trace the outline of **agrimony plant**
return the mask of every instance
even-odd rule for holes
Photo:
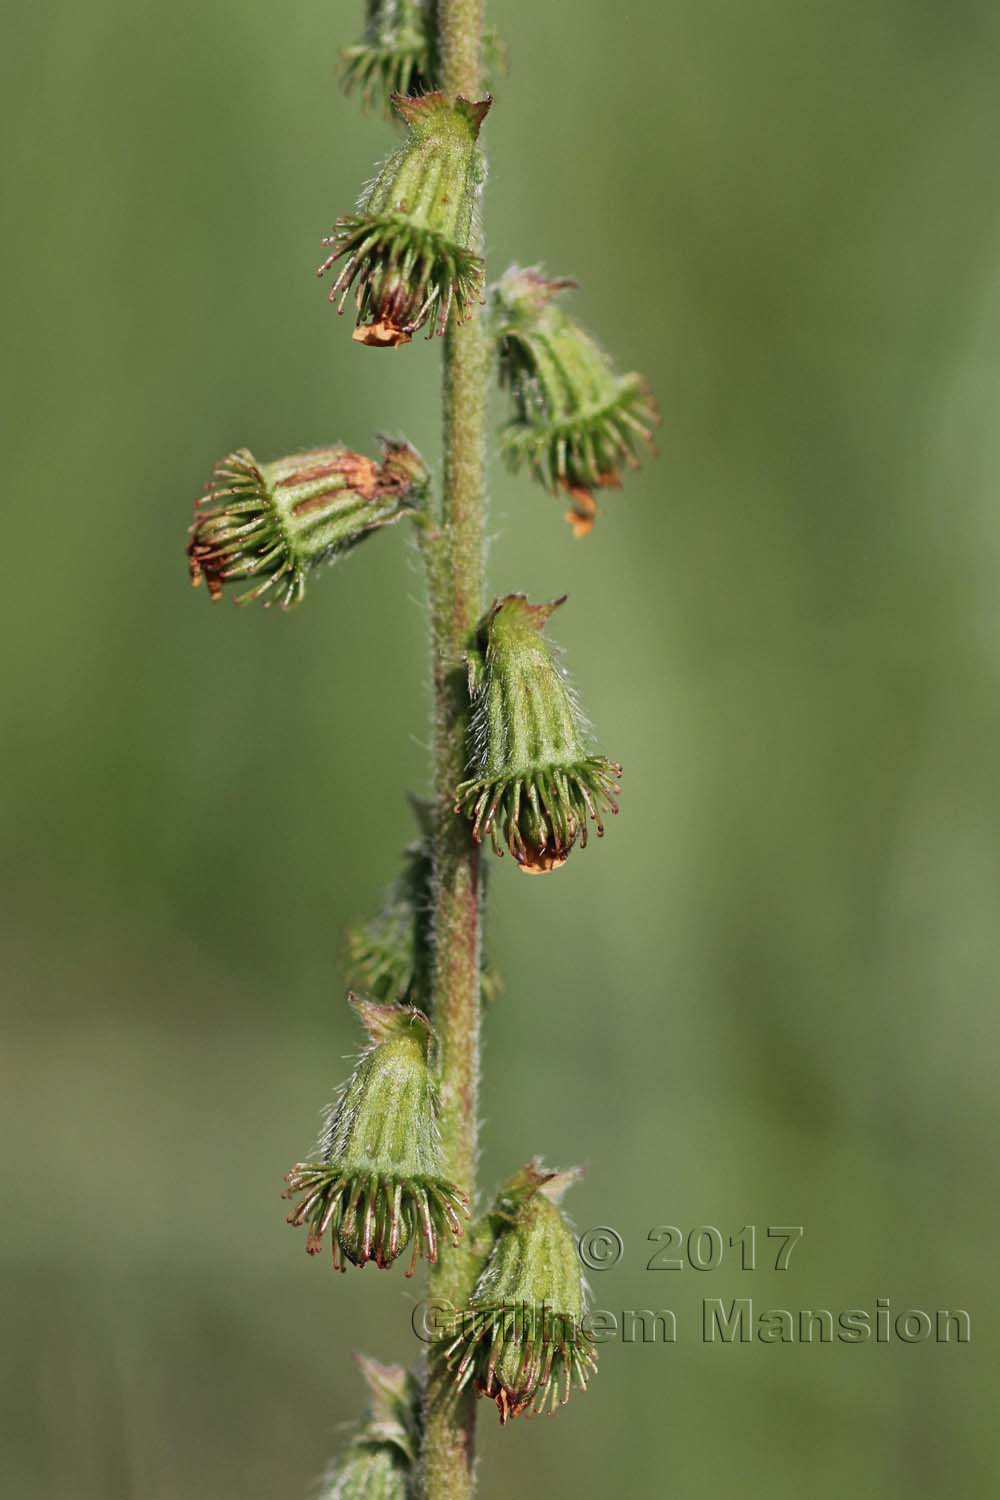
[[[493,1400],[502,1420],[555,1409],[591,1379],[597,1360],[585,1324],[586,1290],[561,1196],[576,1174],[547,1172],[536,1160],[513,1175],[483,1214],[475,1215],[481,1013],[499,985],[482,967],[483,841],[528,873],[553,873],[617,810],[621,767],[594,748],[581,709],[545,628],[557,606],[508,591],[487,608],[483,570],[486,410],[492,370],[511,403],[499,434],[506,461],[566,498],[575,535],[591,531],[598,501],[650,447],[657,408],[642,376],[622,373],[564,306],[573,281],[511,266],[487,293],[481,210],[486,165],[478,137],[492,102],[482,80],[487,37],[479,0],[367,0],[361,41],[343,52],[343,82],[396,120],[404,132],[357,202],[334,226],[320,274],[335,273],[330,296],[341,311],[353,296],[360,345],[402,349],[419,329],[443,337],[444,469],[436,482],[408,441],[383,439],[374,458],[333,443],[264,463],[242,448],[218,462],[196,507],[187,547],[191,578],[211,595],[289,607],[302,601],[309,576],[376,533],[409,520],[415,527],[427,578],[434,702],[431,792],[417,807],[421,835],[406,850],[380,910],[348,934],[352,1005],[368,1041],[330,1110],[316,1152],[287,1175],[288,1220],[340,1270],[426,1261],[435,1302],[451,1310],[418,1371],[360,1361],[371,1409],[321,1484],[324,1500],[465,1500],[473,1491],[476,1397]]]

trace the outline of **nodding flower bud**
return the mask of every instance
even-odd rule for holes
[[[588,752],[586,727],[574,694],[543,633],[548,618],[564,601],[532,605],[523,594],[512,594],[495,601],[481,629],[476,649],[470,656],[470,684],[473,692],[472,777],[457,788],[455,806],[473,821],[473,835],[477,842],[490,835],[495,852],[502,855],[501,838],[524,872],[545,873],[562,866],[577,840],[586,847],[589,817],[603,835],[602,811],[616,813],[621,765]]]
[[[363,41],[342,51],[342,82],[347,93],[356,87],[366,108],[379,104],[388,106],[393,94],[419,96],[431,89],[436,65],[433,55],[435,30],[430,13],[434,0],[367,0],[365,30]]]
[[[328,295],[341,313],[353,285],[358,316],[357,340],[373,347],[395,347],[408,342],[414,332],[429,322],[429,336],[444,334],[453,305],[459,320],[466,318],[483,291],[484,264],[476,249],[476,208],[486,168],[476,140],[491,99],[472,103],[458,96],[452,104],[439,92],[416,97],[393,96],[393,104],[409,128],[402,144],[388,159],[362,197],[356,214],[339,219],[324,242],[332,251],[317,272],[322,275],[342,259],[344,263]]]
[[[493,327],[498,347],[500,380],[513,396],[514,414],[501,433],[506,462],[516,470],[526,461],[536,478],[553,492],[563,490],[571,500],[567,518],[577,536],[590,533],[596,513],[594,488],[620,488],[622,465],[637,467],[636,448],[642,443],[653,453],[652,430],[659,420],[656,403],[644,378],[634,373],[619,375],[598,345],[553,299],[559,292],[577,286],[570,278],[546,279],[538,269],[510,268],[492,290],[490,299]]]
[[[414,1378],[400,1366],[385,1366],[359,1355],[358,1363],[370,1393],[370,1409],[355,1433],[344,1457],[328,1469],[319,1491],[319,1500],[408,1500],[419,1447],[419,1388]]]
[[[467,1214],[467,1201],[458,1188],[443,1178],[439,1143],[437,1092],[427,1059],[432,1037],[426,1016],[414,1008],[377,1004],[353,995],[349,998],[372,1040],[331,1112],[321,1145],[320,1160],[296,1165],[288,1175],[285,1197],[303,1196],[286,1220],[295,1227],[308,1223],[307,1252],[317,1254],[329,1230],[334,1269],[347,1270],[342,1257],[361,1267],[371,1260],[380,1268],[388,1267],[412,1241],[412,1256],[407,1275],[412,1275],[419,1255],[435,1263],[441,1238],[449,1237],[456,1243],[462,1231],[461,1214]]]
[[[212,600],[220,598],[226,583],[252,581],[252,587],[235,598],[238,605],[262,598],[266,607],[276,602],[285,610],[303,599],[307,574],[320,564],[335,560],[370,534],[412,512],[426,491],[429,476],[420,456],[408,443],[382,439],[381,463],[340,446],[312,450],[260,465],[247,449],[238,450],[217,463],[204,496],[196,504],[187,550],[191,580],[196,587],[204,577]]]
[[[567,1186],[580,1174],[575,1171],[552,1173],[533,1161],[515,1175],[500,1193],[491,1215],[495,1232],[494,1243],[466,1307],[455,1315],[456,1334],[444,1352],[460,1389],[471,1382],[477,1394],[495,1400],[502,1423],[521,1414],[536,1415],[547,1410],[549,1414],[568,1400],[574,1386],[584,1391],[597,1364],[597,1353],[585,1325],[586,1291],[572,1231],[558,1204]]]

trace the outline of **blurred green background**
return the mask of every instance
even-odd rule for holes
[[[515,258],[579,277],[578,311],[628,367],[648,372],[664,412],[660,459],[608,498],[593,538],[573,543],[557,503],[493,465],[490,574],[494,589],[571,595],[556,631],[604,747],[626,764],[624,811],[605,839],[549,881],[522,881],[507,859],[493,870],[489,944],[507,984],[486,1028],[482,1181],[488,1186],[532,1154],[589,1167],[570,1204],[579,1226],[614,1225],[626,1243],[621,1265],[591,1278],[601,1308],[673,1307],[677,1345],[607,1345],[596,1386],[551,1423],[481,1424],[482,1500],[523,1493],[982,1497],[996,1469],[997,1040],[1000,597],[1000,199],[1000,16],[991,0],[580,0],[531,6],[496,0],[513,62],[483,136],[492,160],[486,211],[492,272]],[[355,347],[313,275],[320,239],[393,139],[334,87],[336,50],[360,29],[354,4],[94,0],[18,7],[7,16],[7,452],[3,920],[3,1382],[6,1490],[24,1500],[302,1496],[362,1401],[349,1350],[407,1359],[415,1284],[373,1271],[335,1279],[282,1223],[281,1174],[307,1149],[359,1036],[342,1002],[342,927],[370,910],[411,832],[402,793],[424,786],[428,716],[422,581],[402,530],[378,538],[317,583],[300,613],[237,612],[189,592],[182,555],[190,506],[217,455],[244,443],[264,458],[326,440],[367,447],[379,428],[402,429],[438,462],[438,345],[382,355]],[[697,1334],[701,1298],[749,1296],[760,1306],[968,1308],[971,1345],[705,1346]],[[788,1272],[646,1272],[650,1227],[805,1225]]]

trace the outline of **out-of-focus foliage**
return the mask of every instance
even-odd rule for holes
[[[647,373],[663,412],[659,457],[608,498],[594,537],[574,543],[550,498],[494,466],[490,591],[573,597],[559,635],[589,713],[625,767],[622,813],[601,843],[545,881],[523,881],[508,860],[492,869],[490,950],[506,985],[488,1020],[482,1169],[490,1187],[534,1154],[589,1164],[572,1206],[579,1227],[614,1225],[627,1246],[618,1268],[591,1276],[599,1308],[674,1308],[677,1345],[606,1344],[595,1389],[551,1424],[482,1425],[482,1500],[513,1494],[733,1493],[770,1500],[983,1496],[995,1471],[997,1379],[987,1317],[995,1289],[999,669],[1000,19],[991,0],[642,0],[527,6],[496,0],[512,63],[486,127],[490,277],[515,260],[579,279],[575,310],[621,365]],[[342,928],[372,911],[412,830],[401,782],[422,791],[428,722],[419,575],[400,529],[322,578],[297,616],[210,609],[187,589],[183,550],[190,506],[218,454],[245,444],[266,455],[401,430],[436,464],[438,347],[419,343],[391,356],[356,346],[314,277],[323,232],[397,137],[336,89],[337,50],[360,30],[349,5],[94,1],[86,6],[19,6],[6,27],[6,445],[2,949],[5,1001],[0,1143],[8,1185],[2,1242],[4,1465],[18,1500],[299,1495],[326,1463],[337,1425],[363,1405],[348,1350],[409,1360],[412,1283],[370,1272],[351,1282],[315,1273],[284,1224],[281,1175],[309,1146],[357,1036],[342,997]],[[700,1299],[747,1295],[760,1307],[968,1307],[972,1345],[705,1346],[697,1336]],[[788,1272],[645,1272],[652,1226],[805,1224]]]

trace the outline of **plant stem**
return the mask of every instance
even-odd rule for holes
[[[484,414],[488,363],[486,340],[478,314],[461,326],[452,317],[445,340],[443,388],[444,428],[443,481],[435,534],[425,537],[432,634],[434,713],[434,958],[433,1017],[440,1050],[441,1135],[445,1172],[474,1202],[479,1068],[481,887],[478,854],[466,821],[453,813],[454,791],[465,775],[469,705],[464,654],[483,609],[484,471]],[[432,1348],[428,1362],[420,1484],[423,1500],[468,1500],[473,1491],[475,1398],[470,1390],[459,1394]],[[438,24],[443,60],[442,88],[446,95],[479,98],[483,0],[438,0]],[[475,1272],[468,1235],[458,1249],[445,1249],[429,1280],[432,1297],[459,1309],[466,1302]]]
[[[442,63],[441,88],[447,96],[461,95],[473,102],[480,97],[483,18],[483,0],[438,0],[437,21]]]

